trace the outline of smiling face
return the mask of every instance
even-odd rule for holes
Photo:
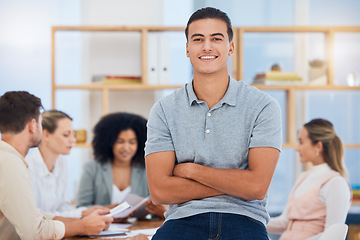
[[[205,74],[224,73],[228,76],[227,64],[228,56],[231,56],[234,50],[234,43],[229,41],[227,30],[227,26],[225,22],[219,19],[208,18],[193,21],[189,26],[188,35],[188,41],[186,45],[187,56],[189,57],[194,70],[194,76],[201,74]]]
[[[67,118],[57,119],[57,127],[54,132],[53,134],[49,133],[45,128],[43,131],[43,137],[44,141],[46,141],[48,148],[52,150],[54,153],[58,154],[62,154],[66,155],[70,153],[71,148],[72,148],[76,141],[75,137],[74,136],[74,131],[71,120]]]
[[[135,155],[137,151],[138,145],[137,137],[135,132],[131,129],[127,129],[120,132],[113,146],[114,161],[121,163],[127,163],[131,164],[131,160]]]
[[[304,126],[299,132],[299,142],[296,148],[296,151],[299,152],[301,162],[304,163],[310,162],[314,165],[320,164],[325,162],[324,161],[322,155],[322,147],[321,142],[316,143],[318,144],[313,144],[311,140],[308,135],[308,131]]]

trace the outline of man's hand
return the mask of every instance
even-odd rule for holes
[[[82,219],[81,219],[83,227],[83,234],[90,235],[98,235],[101,231],[106,230],[108,229],[109,225],[113,222],[113,218],[111,217],[101,216],[92,214]]]
[[[165,206],[163,205],[157,205],[153,204],[151,200],[149,200],[145,203],[146,205],[146,211],[159,217],[162,219],[166,218],[164,217],[164,213],[166,210]]]
[[[83,218],[90,215],[95,212],[95,215],[104,215],[108,213],[109,213],[110,209],[106,207],[98,206],[94,206],[90,208],[87,208],[89,209],[83,211],[82,214],[82,218]],[[97,211],[97,210],[101,210],[102,211]],[[101,213],[104,212],[106,213]]]

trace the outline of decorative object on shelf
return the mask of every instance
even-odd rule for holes
[[[353,201],[360,201],[360,184],[356,184],[352,183],[351,185],[352,191]]]
[[[271,67],[270,71],[265,73],[256,74],[256,75],[254,79],[253,84],[277,85],[287,85],[300,84],[302,83],[302,79],[297,73],[293,72],[282,72],[280,65],[276,63],[271,66]]]
[[[360,84],[360,78],[358,74],[356,73],[349,73],[347,77],[347,82],[348,86],[352,87],[359,86]]]
[[[271,71],[281,71],[281,68],[279,64],[276,63],[271,66]]]
[[[134,76],[116,75],[110,75],[101,74],[97,75],[94,75],[92,78],[92,82],[96,83],[113,84],[140,84],[141,82],[141,76]]]
[[[327,66],[326,62],[323,61],[318,59],[315,59],[309,62],[310,67],[309,72],[309,84],[312,85],[326,85],[327,83]]]
[[[75,130],[75,135],[76,143],[85,143],[86,141],[86,130],[84,129],[80,129],[82,130]]]

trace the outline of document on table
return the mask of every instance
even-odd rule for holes
[[[103,231],[98,235],[79,235],[77,236],[93,238],[103,237],[110,238],[115,237],[113,238],[118,238],[122,236],[125,237],[129,237],[128,235],[129,231],[127,228],[131,226],[131,224],[120,224],[114,223],[109,226],[108,230],[104,231]]]
[[[110,210],[110,213],[105,215],[106,216],[115,216],[115,218],[122,218],[117,216],[118,215],[125,211],[126,209],[131,208],[131,206],[128,202],[124,201],[124,202],[115,207]]]
[[[135,210],[136,211],[132,217],[136,217],[141,219],[146,217],[145,216],[149,213],[145,210],[146,205],[145,204],[150,198],[150,196],[146,197],[145,198],[135,194],[131,193],[130,193],[124,198],[125,202],[129,203],[131,207],[125,210],[120,212],[113,217],[118,218],[125,218],[132,214]]]
[[[99,237],[101,236],[102,239],[115,239],[128,238],[136,236],[141,234],[143,235],[147,235],[149,236],[148,239],[152,239],[151,238],[156,232],[158,228],[155,228],[151,229],[144,229],[134,230],[127,232],[123,235],[103,235],[96,236]]]

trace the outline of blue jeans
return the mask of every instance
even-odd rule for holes
[[[210,212],[196,215],[180,219],[166,221],[157,231],[152,239],[155,240],[269,240],[265,226],[260,222],[246,216],[226,213],[218,213]]]

